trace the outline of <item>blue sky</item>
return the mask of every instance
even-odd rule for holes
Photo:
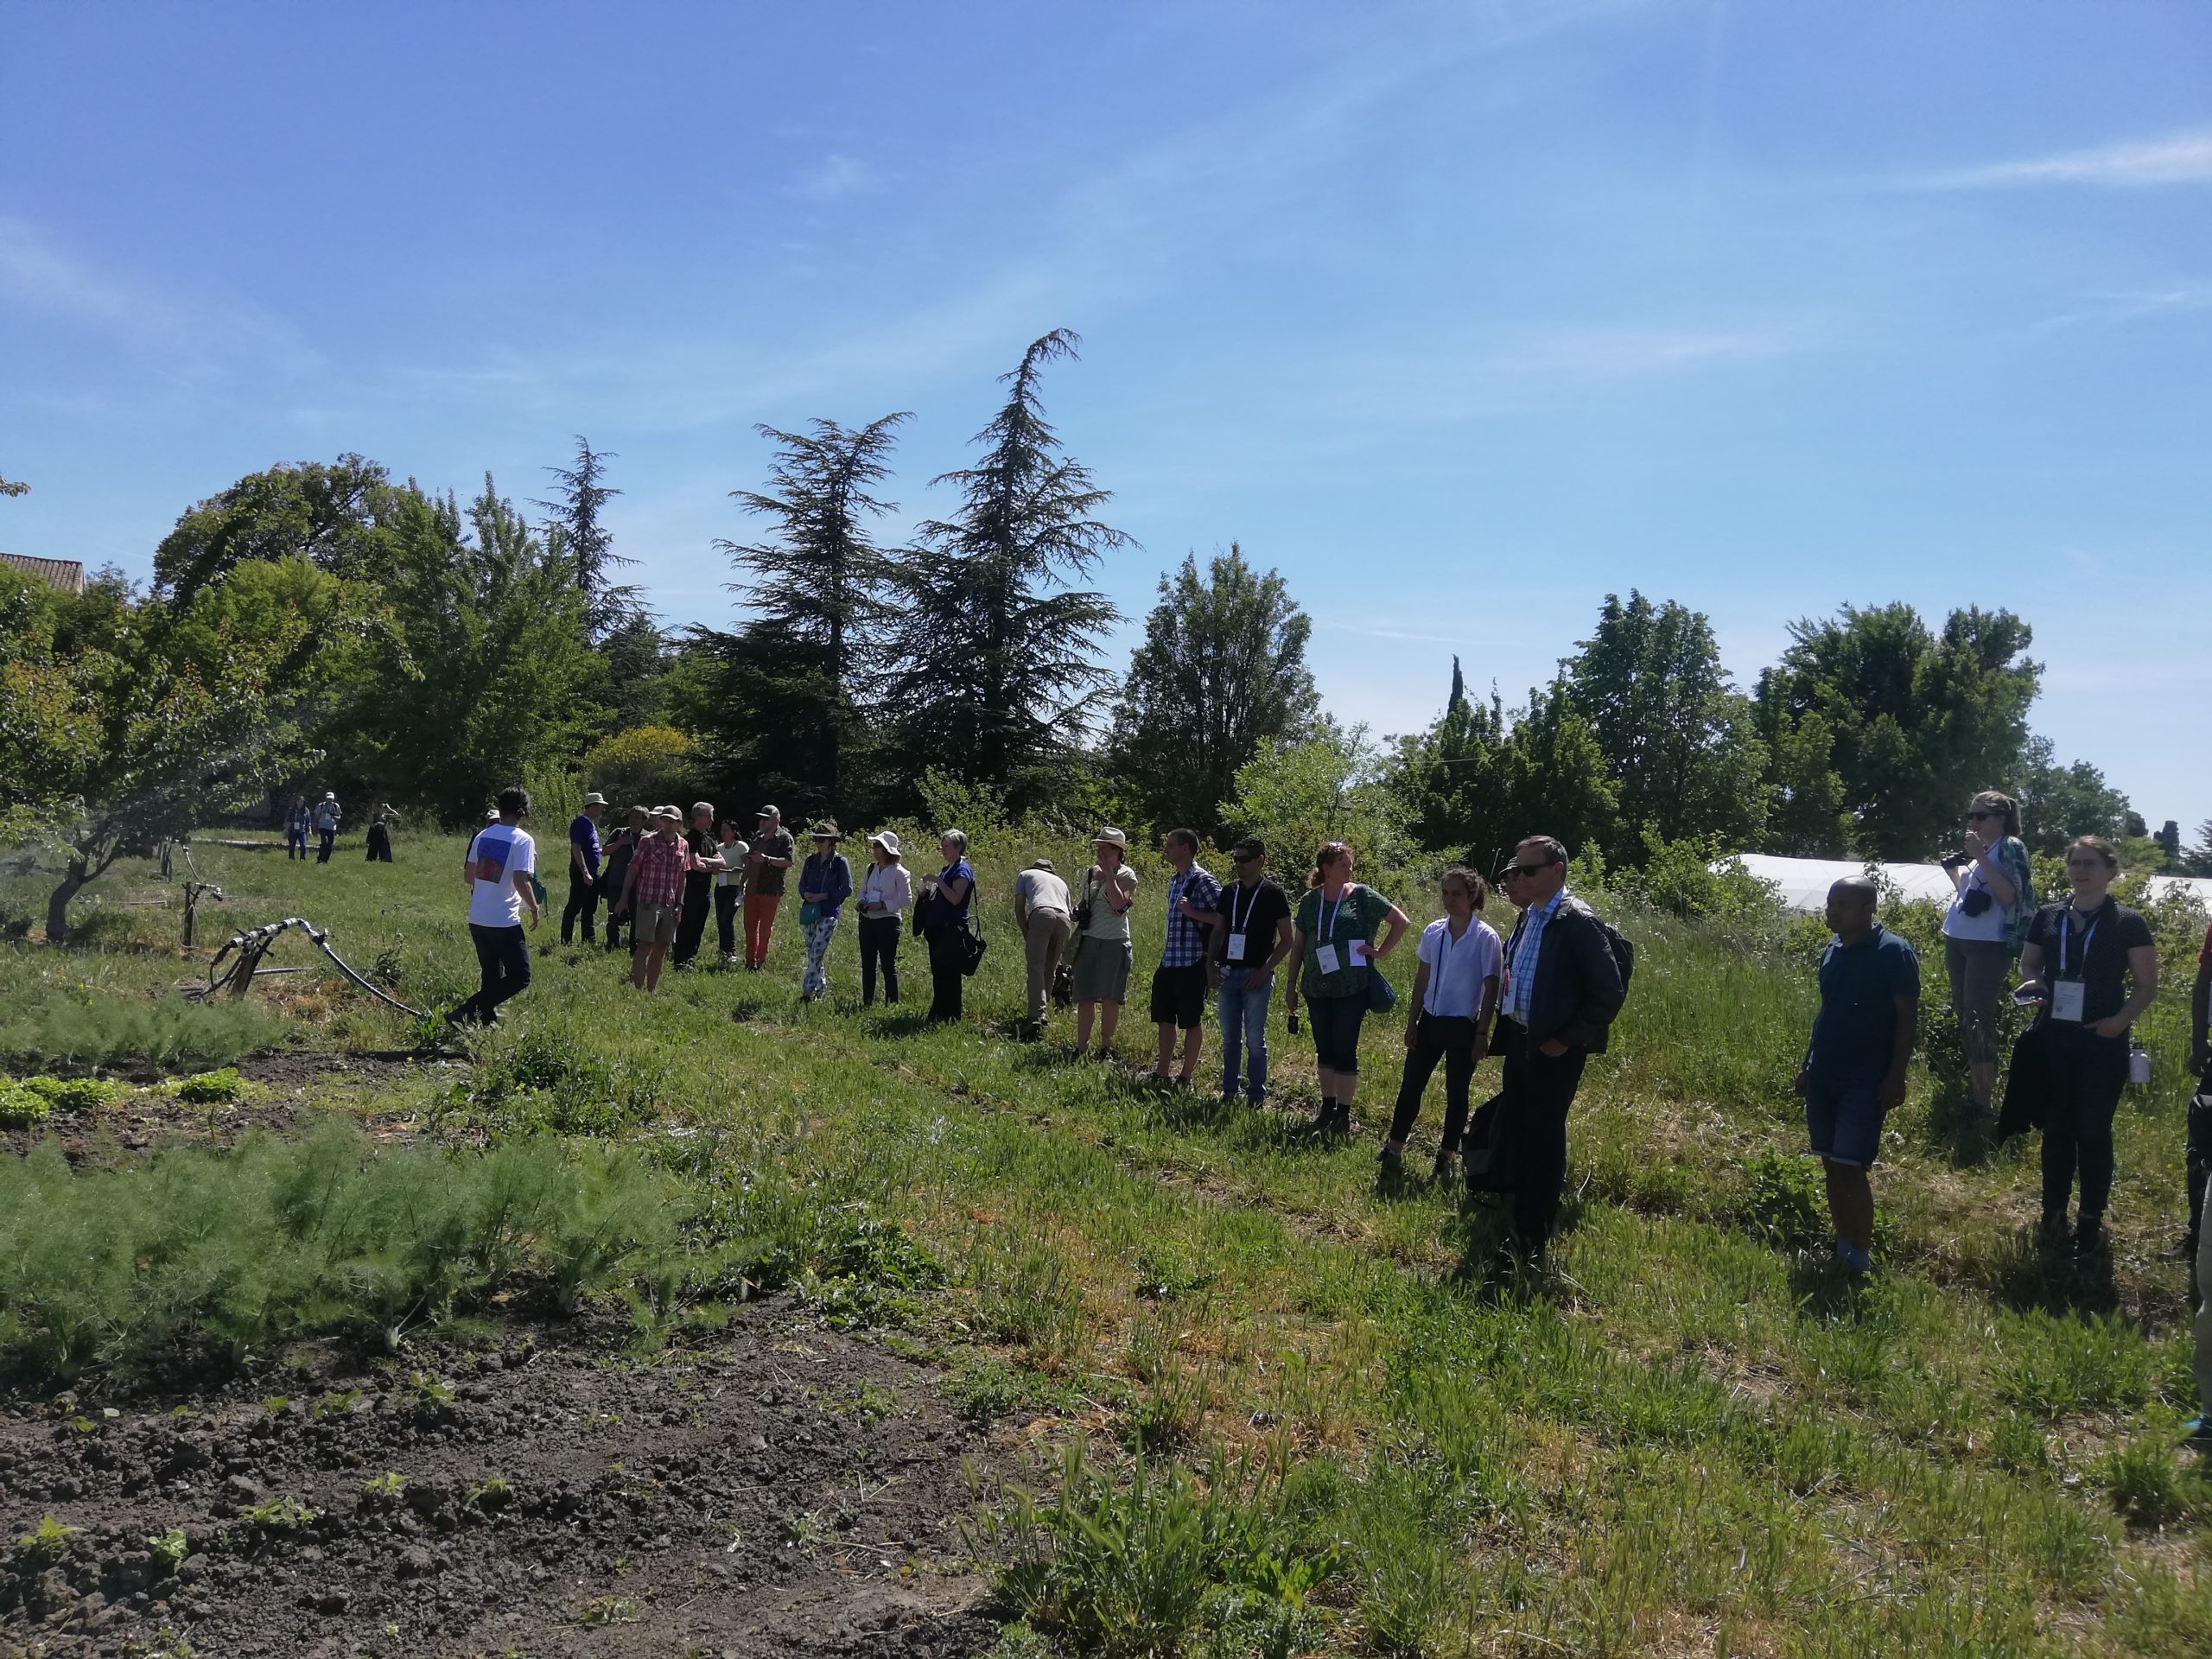
[[[251,469],[357,449],[429,485],[537,496],[577,432],[617,453],[615,532],[665,620],[728,620],[718,537],[745,533],[727,492],[759,483],[766,451],[752,426],[912,410],[894,495],[911,517],[942,509],[926,479],[959,463],[1023,344],[1056,325],[1080,332],[1085,356],[1047,383],[1051,413],[1139,541],[1102,579],[1135,618],[1163,567],[1230,542],[1281,569],[1317,622],[1313,659],[1329,707],[1389,733],[1432,717],[1458,651],[1471,681],[1519,699],[1586,630],[1602,594],[1635,586],[1709,612],[1746,688],[1798,618],[1851,602],[2009,605],[2031,619],[2047,677],[2034,721],[2066,757],[2094,760],[2152,820],[2212,818],[2207,441],[2212,419],[2212,29],[2190,4],[1313,4],[55,6],[0,2],[0,472],[35,489],[0,505],[0,548],[148,570],[152,548],[181,509]]]

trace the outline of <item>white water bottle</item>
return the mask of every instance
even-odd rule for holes
[[[2137,1085],[2146,1085],[2152,1081],[2152,1062],[2149,1053],[2139,1045],[2132,1047],[2129,1061],[2129,1082]]]

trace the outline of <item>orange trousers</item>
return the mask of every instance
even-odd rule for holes
[[[766,963],[776,913],[782,894],[767,894],[747,892],[744,900],[744,918],[746,944],[745,964],[749,968],[757,968]]]

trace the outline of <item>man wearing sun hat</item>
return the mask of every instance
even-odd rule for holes
[[[569,830],[569,849],[568,898],[561,919],[561,944],[572,944],[575,921],[581,916],[582,938],[587,944],[595,942],[595,920],[600,895],[599,885],[602,849],[597,824],[607,803],[602,794],[594,791],[585,795],[579,812],[572,820]]]
[[[642,839],[632,858],[626,880],[624,906],[632,913],[632,984],[649,992],[656,988],[664,960],[675,935],[693,853],[681,836],[683,815],[672,804],[654,808],[648,816],[654,832]]]
[[[760,830],[753,841],[749,861],[753,873],[745,897],[746,968],[755,972],[766,963],[776,913],[785,888],[786,874],[797,854],[794,838],[782,825],[779,807],[770,804],[760,810]]]

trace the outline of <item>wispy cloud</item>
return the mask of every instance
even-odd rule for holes
[[[791,194],[804,200],[818,202],[830,202],[873,193],[881,188],[883,181],[877,170],[865,160],[841,154],[831,154],[807,170],[791,187]]]
[[[319,366],[323,360],[289,322],[235,299],[193,300],[99,268],[34,223],[0,214],[0,315],[12,310],[86,328],[123,343],[156,372],[194,381],[251,368],[257,372],[300,373]]]
[[[2177,133],[2159,139],[2121,143],[1939,173],[1918,181],[1925,188],[1942,189],[1999,188],[2056,185],[2128,188],[2212,183],[2212,130]]]
[[[2041,330],[2081,325],[2112,325],[2184,315],[2212,309],[2212,283],[2190,283],[2158,289],[2096,293],[2086,296],[2078,308],[2043,319],[2035,326]]]

